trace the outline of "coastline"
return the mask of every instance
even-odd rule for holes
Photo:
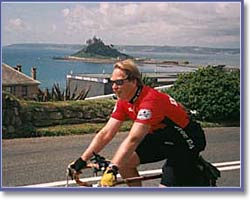
[[[197,65],[193,64],[188,61],[183,61],[163,60],[153,59],[149,58],[145,59],[138,58],[134,58],[134,61],[138,64],[146,65],[150,65],[154,64],[158,66],[159,67],[165,68],[177,66],[182,67],[194,68],[198,69],[200,67],[204,67],[207,65],[200,65],[202,64]],[[54,57],[52,58],[56,60],[71,61],[82,62],[87,63],[106,64],[114,64],[119,61],[121,61],[119,59],[111,58],[87,58],[72,56],[65,56],[63,57]],[[234,67],[218,64],[220,65],[213,65],[216,67],[224,67],[232,69]]]
[[[116,62],[120,61],[119,59],[111,58],[87,58],[72,56],[66,56],[62,57],[53,57],[53,59],[57,60],[74,61],[89,63],[104,63],[109,64],[109,63],[113,64]],[[167,68],[168,67],[170,67],[166,65],[181,65],[180,64],[184,65],[188,65],[189,63],[190,62],[186,61],[185,60],[186,64],[182,62],[183,63],[177,62],[179,61],[164,60],[148,59],[144,59],[136,58],[133,60],[137,63],[144,64],[158,64],[162,65],[163,68],[165,64]]]
[[[116,59],[100,58],[84,58],[73,56],[67,56],[63,57],[53,57],[53,59],[58,60],[73,61],[83,62],[90,63],[107,63],[107,64],[111,63],[115,63],[117,61]]]

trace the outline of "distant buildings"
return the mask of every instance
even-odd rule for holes
[[[87,97],[91,97],[96,96],[109,94],[113,93],[110,81],[110,74],[68,74],[67,77],[67,84],[70,90],[71,91],[75,91],[76,95],[77,94],[83,89],[89,90]]]
[[[18,64],[15,68],[3,63],[2,66],[2,90],[10,93],[19,98],[29,99],[33,99],[39,95],[41,91],[39,88],[40,82],[36,80],[36,68],[31,68],[31,77],[26,75],[27,74],[22,73],[22,66]],[[110,79],[111,74],[71,74],[73,73],[67,75],[67,89],[69,89],[70,93],[74,95],[78,95],[82,93],[83,90],[88,91],[86,98],[87,97],[91,97],[103,95],[112,94],[113,93],[111,84]],[[148,78],[154,83],[154,86],[159,86],[173,84],[177,77],[177,72],[170,73],[149,73],[143,74]]]
[[[40,82],[36,80],[36,69],[35,67],[31,68],[31,77],[28,76],[23,73],[22,72],[22,66],[18,65],[14,68],[6,64],[2,63],[2,90],[10,93],[19,98],[31,98],[38,94]]]
[[[110,80],[111,74],[68,74],[67,77],[67,87],[68,85],[70,91],[74,91],[77,96],[83,88],[89,91],[87,97],[92,97],[96,96],[112,94],[113,93],[112,86]],[[144,75],[147,77],[154,83],[154,87],[159,86],[166,85],[170,85],[174,83],[176,81],[177,77],[177,72],[173,72],[171,73],[145,73]]]

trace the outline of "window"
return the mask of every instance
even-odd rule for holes
[[[5,91],[11,93],[11,87],[5,87]]]
[[[16,91],[16,87],[14,86],[9,86],[5,88],[5,92],[6,91],[14,95],[15,95]]]
[[[22,96],[24,97],[28,95],[28,87],[26,86],[22,86],[21,93]]]

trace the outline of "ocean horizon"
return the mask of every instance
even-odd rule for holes
[[[31,75],[31,67],[37,67],[37,78],[41,83],[40,88],[43,89],[47,88],[51,89],[54,83],[58,83],[62,89],[66,87],[66,78],[67,74],[73,74],[77,73],[86,74],[110,74],[113,68],[112,64],[94,63],[86,63],[78,61],[55,60],[53,57],[62,57],[70,55],[78,51],[84,47],[84,45],[54,44],[16,44],[2,47],[2,62],[14,67],[18,64],[22,65],[22,72],[29,76]],[[225,65],[229,67],[240,68],[240,49],[211,48],[205,47],[189,47],[159,46],[123,46],[115,46],[115,48],[122,52],[130,55],[134,57],[147,58],[162,60],[177,61],[182,62],[187,61],[192,65],[200,66],[215,65]],[[138,66],[141,72],[175,72],[179,73],[184,72],[193,71],[195,68],[176,66],[164,68],[153,64],[151,65],[140,65]]]

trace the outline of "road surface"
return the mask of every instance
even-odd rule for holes
[[[44,184],[43,186],[47,186],[56,182],[65,183],[65,170],[70,161],[72,161],[78,158],[94,136],[94,134],[87,134],[79,136],[44,137],[38,138],[15,139],[7,140],[2,140],[2,187],[5,188],[20,186],[27,186],[31,185]],[[236,168],[229,168],[220,172],[222,176],[218,181],[218,187],[240,187],[241,182],[240,178],[240,168],[239,164],[240,160],[240,127],[225,127],[221,128],[206,128],[205,131],[207,139],[207,149],[202,153],[203,157],[213,163],[221,163],[235,161],[238,163]],[[116,149],[124,138],[126,137],[127,132],[120,132],[100,155],[111,158]],[[157,163],[141,165],[139,168],[140,171],[156,170],[161,168],[163,162],[157,162]],[[144,187],[157,187],[159,180],[152,181],[144,181]],[[82,178],[92,176],[91,171],[85,173]]]

